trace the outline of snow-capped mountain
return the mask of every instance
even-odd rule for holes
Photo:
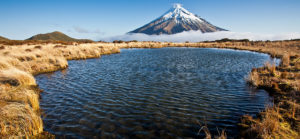
[[[156,34],[174,34],[179,33],[185,31],[195,30],[199,30],[203,33],[209,32],[224,31],[228,31],[226,30],[218,27],[211,24],[202,18],[190,12],[183,8],[181,4],[174,4],[174,5],[170,10],[160,17],[153,21],[133,31],[129,32],[130,33],[142,33],[151,35]]]

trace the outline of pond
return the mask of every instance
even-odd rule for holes
[[[269,55],[246,51],[206,48],[163,48],[159,49],[122,49],[120,54],[105,55],[97,59],[70,61],[68,69],[48,74],[44,74],[36,76],[39,87],[45,91],[41,93],[40,105],[43,112],[44,129],[58,137],[75,138],[178,138],[190,137],[195,138],[204,137],[204,131],[199,132],[202,126],[207,126],[213,135],[217,135],[219,131],[225,130],[229,138],[234,137],[238,134],[238,124],[241,116],[245,114],[254,115],[265,108],[272,100],[264,90],[253,90],[246,83],[246,79],[252,68],[261,66],[267,61],[272,60]]]

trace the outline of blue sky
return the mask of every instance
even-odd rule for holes
[[[189,11],[200,16],[213,24],[231,31],[238,32],[266,33],[270,34],[283,33],[300,32],[300,0],[0,0],[0,36],[4,36],[11,39],[26,39],[38,33],[45,33],[55,31],[60,31],[76,38],[86,38],[96,40],[100,38],[121,35],[145,24],[155,19],[163,14],[171,7],[173,3],[180,3]]]

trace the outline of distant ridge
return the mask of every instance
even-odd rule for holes
[[[4,37],[0,36],[0,41],[5,41],[10,40]]]
[[[58,31],[56,31],[54,32],[42,34],[39,34],[31,37],[25,40],[44,40],[59,41],[67,41],[71,42],[75,41],[73,42],[78,41],[91,41],[93,40],[83,39],[77,39],[70,37],[63,33]]]

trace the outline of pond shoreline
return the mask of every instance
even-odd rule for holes
[[[0,102],[1,110],[0,117],[3,122],[0,123],[1,129],[0,136],[4,137],[21,136],[31,137],[34,136],[45,136],[43,132],[43,126],[40,114],[39,103],[39,96],[40,90],[36,89],[37,85],[33,76],[34,75],[61,70],[67,68],[68,66],[67,60],[76,60],[92,58],[98,58],[102,55],[107,54],[119,53],[121,48],[151,48],[174,47],[186,47],[209,48],[220,48],[245,50],[269,54],[274,57],[283,58],[288,54],[289,59],[300,58],[297,54],[300,51],[292,44],[299,44],[299,42],[292,42],[280,43],[278,48],[277,44],[273,46],[276,42],[265,42],[272,47],[267,48],[259,46],[259,42],[252,44],[246,44],[242,42],[218,43],[214,42],[208,43],[171,43],[149,42],[112,43],[72,44],[74,45],[50,44],[33,44],[29,45],[25,44],[21,46],[13,46],[3,45],[4,49],[0,50],[5,61],[0,61],[0,78],[3,94],[0,98]],[[273,84],[280,82],[280,81],[274,83],[270,85],[265,82],[254,82],[262,78],[265,80],[273,80],[273,78],[279,78],[282,73],[272,73],[267,76],[264,74],[258,74],[261,72],[275,72],[269,68],[260,68],[252,70],[249,82],[255,86],[266,89],[276,98],[275,104],[278,104],[283,95],[282,96],[283,89]],[[242,120],[242,127],[246,130],[253,128],[253,125],[258,124],[258,125],[264,120],[256,120],[246,116]],[[247,134],[262,136],[258,131],[254,132],[247,132],[242,136],[250,136]],[[293,116],[295,120],[292,122],[297,122],[298,109],[295,108]],[[292,67],[297,66],[297,61],[295,62],[291,61],[287,67]],[[298,136],[293,129],[289,129],[291,135]],[[296,100],[295,104],[299,105],[299,100]],[[20,114],[24,117],[16,119]],[[46,134],[46,138],[52,135]],[[280,67],[276,67],[275,70],[280,69]],[[292,87],[292,90],[299,91]],[[11,113],[16,113],[16,115],[10,114]],[[255,80],[251,77],[255,76]],[[279,74],[279,77],[274,75]],[[255,71],[258,73],[254,75]],[[266,110],[268,113],[269,109]],[[276,133],[276,135],[281,136]]]

